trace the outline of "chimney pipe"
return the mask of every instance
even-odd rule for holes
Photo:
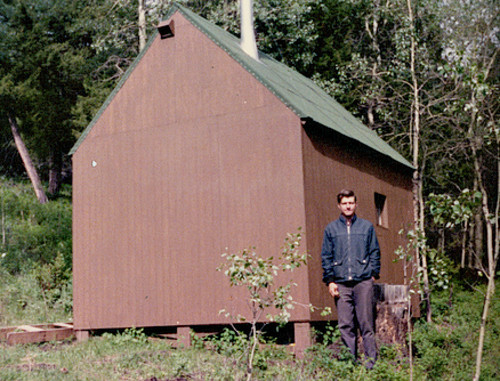
[[[253,0],[240,0],[241,27],[241,41],[240,45],[243,51],[250,56],[259,62],[258,52],[256,42],[255,34],[253,24]]]

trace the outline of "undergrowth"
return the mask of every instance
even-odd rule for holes
[[[64,186],[59,195],[43,205],[38,202],[29,182],[14,181],[0,176],[0,322],[1,326],[23,323],[28,324],[45,322],[66,321],[71,320],[72,300],[72,278],[71,271],[72,265],[71,208],[71,188]]]
[[[171,341],[147,334],[140,328],[131,328],[118,332],[109,332],[92,336],[87,342],[79,343],[72,341],[8,347],[0,342],[0,380],[142,380],[146,381],[187,380],[243,380],[246,373],[244,355],[247,337],[229,328],[216,335],[203,338],[193,337],[193,345],[189,348],[174,348]],[[479,285],[474,287],[456,286],[451,296],[448,292],[434,294],[435,319],[431,324],[416,319],[413,335],[415,347],[414,370],[414,380],[470,380],[473,374],[483,286]],[[339,334],[336,326],[332,325],[315,332],[317,342],[308,349],[302,359],[295,358],[287,346],[276,344],[275,340],[262,342],[257,353],[253,380],[362,380],[397,381],[409,380],[409,362],[398,346],[380,345],[379,358],[373,370],[368,372],[363,366],[354,364],[338,342]],[[499,380],[500,358],[500,305],[497,292],[488,326],[481,380]]]

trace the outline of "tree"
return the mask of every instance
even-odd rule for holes
[[[10,82],[17,91],[10,91],[11,99],[7,107],[2,107],[2,116],[11,115],[11,120],[19,120],[19,130],[29,150],[37,159],[40,166],[49,177],[49,193],[55,193],[58,189],[65,156],[74,141],[71,110],[79,95],[84,93],[83,80],[88,69],[88,59],[91,54],[91,39],[85,30],[73,30],[73,22],[79,15],[84,4],[63,0],[47,2],[14,0],[0,2],[0,9],[2,24],[2,40],[0,59],[3,70],[3,76],[8,76]],[[4,87],[4,97],[8,90]]]
[[[438,247],[440,251],[444,252],[446,248],[445,242],[446,230],[450,230],[454,233],[458,233],[461,238],[461,247],[460,264],[461,268],[465,268],[466,262],[467,238],[472,239],[472,237],[468,236],[470,222],[476,214],[476,211],[482,202],[482,194],[478,191],[472,192],[468,189],[463,189],[459,196],[455,198],[449,194],[442,194],[436,195],[433,193],[429,194],[428,199],[426,203],[429,208],[430,215],[432,216],[433,222],[437,225],[440,232]],[[474,265],[469,261],[469,266]]]
[[[474,380],[479,380],[481,367],[483,346],[489,308],[494,293],[496,271],[499,257],[500,235],[499,222],[500,200],[500,134],[498,126],[499,95],[500,83],[498,78],[499,66],[500,43],[498,36],[500,30],[498,20],[500,8],[496,2],[482,0],[478,1],[450,1],[445,4],[448,17],[442,24],[445,48],[443,56],[446,63],[446,72],[453,80],[460,91],[460,97],[451,102],[450,109],[460,114],[461,118],[456,120],[457,128],[468,141],[468,150],[472,164],[475,185],[481,194],[481,204],[482,218],[486,231],[486,263],[482,270],[488,281],[481,322],[476,360],[476,368]]]
[[[12,133],[16,146],[24,164],[29,177],[33,186],[38,201],[42,204],[46,203],[48,199],[43,189],[42,184],[35,167],[32,161],[28,151],[20,134],[17,122],[13,116],[9,114],[8,118]]]
[[[301,238],[300,228],[297,234],[287,234],[277,265],[273,257],[265,258],[259,257],[253,248],[243,250],[237,253],[230,254],[226,253],[222,255],[225,261],[217,270],[222,271],[228,278],[231,286],[244,287],[247,292],[248,313],[242,312],[235,316],[225,310],[220,311],[228,316],[241,322],[249,322],[251,327],[247,361],[247,380],[251,380],[256,349],[262,334],[258,327],[258,323],[266,320],[283,324],[287,323],[291,315],[290,311],[298,304],[290,294],[293,287],[298,285],[291,281],[285,284],[278,285],[278,272],[287,273],[292,272],[307,263],[307,254],[299,251]],[[321,313],[326,315],[330,313],[330,308],[325,308]],[[307,308],[314,309],[313,305],[308,305]],[[275,312],[274,316],[271,312]]]
[[[22,88],[16,87],[13,83],[11,76],[5,74],[0,80],[0,103],[4,113],[4,118],[9,126],[17,150],[21,158],[38,200],[42,204],[47,202],[48,200],[39,177],[38,173],[19,131],[18,121],[14,113],[15,106],[14,105],[18,98],[17,94],[23,92]]]

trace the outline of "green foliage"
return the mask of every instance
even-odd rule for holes
[[[110,340],[114,345],[127,345],[133,343],[143,344],[147,342],[147,337],[145,333],[144,334],[144,329],[140,328],[131,327],[126,329],[122,332],[116,333],[115,334],[107,332],[103,333],[103,338]]]
[[[0,220],[0,232],[1,236],[0,249],[1,254],[0,266],[6,269],[13,274],[34,270],[42,274],[44,266],[51,266],[57,271],[56,278],[50,282],[61,281],[69,279],[72,262],[72,246],[70,189],[62,189],[61,197],[46,204],[40,204],[35,197],[29,184],[18,182],[17,183],[0,178],[0,212],[3,216]]]
[[[263,0],[254,2],[254,20],[258,49],[303,73],[310,72],[314,64],[316,42],[319,37],[312,16],[314,2],[307,0]],[[197,12],[218,25],[236,35],[240,35],[239,2],[234,0],[229,1],[221,0],[212,0],[206,2],[188,1],[187,5]]]
[[[397,347],[382,345],[379,350],[379,357],[375,366],[371,371],[367,371],[363,365],[355,365],[352,360],[352,356],[343,345],[333,350],[331,345],[329,346],[320,343],[315,345],[308,350],[304,360],[305,374],[309,375],[310,379],[315,379],[326,380],[330,379],[341,380],[358,380],[363,379],[370,380],[391,381],[389,380],[399,381],[408,380],[409,376],[409,369],[407,360]],[[421,380],[426,379],[417,375],[414,379]]]
[[[307,254],[299,252],[301,237],[300,228],[297,234],[288,234],[285,240],[281,255],[278,259],[280,266],[276,265],[273,257],[265,258],[259,257],[253,248],[243,250],[238,253],[229,254],[225,253],[221,256],[227,260],[216,270],[221,271],[228,277],[231,286],[242,286],[248,290],[248,300],[251,306],[251,316],[245,316],[241,314],[236,317],[240,322],[248,321],[254,324],[262,318],[262,314],[270,307],[274,307],[279,312],[275,315],[267,314],[265,318],[283,324],[287,322],[290,316],[290,312],[296,304],[290,294],[291,288],[297,285],[292,282],[282,285],[275,284],[280,269],[283,273],[290,272],[306,264]]]
[[[240,315],[232,316],[224,310],[220,311],[228,316],[241,322],[249,322],[251,326],[250,339],[246,343],[247,355],[245,359],[247,366],[247,378],[251,377],[254,365],[258,364],[258,355],[255,357],[258,344],[262,339],[262,332],[257,325],[264,318],[263,314],[267,312],[270,308],[274,308],[277,312],[276,314],[266,313],[265,318],[270,321],[278,323],[282,325],[288,322],[291,315],[290,311],[298,304],[290,294],[292,287],[297,285],[291,281],[285,284],[277,285],[279,269],[283,273],[291,272],[307,263],[307,254],[299,251],[300,242],[302,238],[300,228],[298,232],[294,234],[287,233],[277,265],[273,257],[265,258],[259,257],[253,248],[243,250],[238,253],[229,254],[225,253],[221,256],[227,260],[216,270],[221,271],[227,276],[231,286],[241,286],[247,290],[247,301],[250,308],[250,316]],[[313,306],[309,304],[308,308],[314,310]]]
[[[54,289],[51,295],[47,297],[47,292],[41,288],[39,282],[32,273],[12,275],[8,273],[4,269],[0,267],[0,313],[0,326],[11,326],[17,324],[31,324],[53,322],[67,322],[72,320],[72,291],[71,282],[66,282],[58,286],[57,291]]]
[[[249,340],[246,334],[233,329],[225,328],[219,335],[212,337],[208,337],[206,340],[214,350],[221,354],[225,356],[232,357],[241,357],[247,348],[248,348]]]
[[[426,256],[427,260],[427,268],[429,279],[429,284],[432,290],[444,290],[449,288],[451,276],[455,273],[455,266],[447,256],[441,251],[430,247],[427,243],[427,239],[420,231],[411,230],[406,233],[407,242],[405,247],[399,246],[395,253],[396,257],[395,261],[402,260],[408,273],[406,277],[407,284],[411,286],[415,285],[421,277],[424,268],[417,265],[414,257],[417,247],[421,254]],[[419,288],[418,292],[423,296],[423,284],[419,282]],[[398,233],[404,234],[403,229]]]
[[[93,55],[91,46],[92,38],[87,31],[74,29],[73,25],[81,15],[82,3],[64,0],[42,1],[0,1],[0,7],[2,16],[3,38],[0,55],[0,75],[3,79],[0,88],[0,119],[5,120],[6,114],[17,118],[24,140],[31,152],[46,169],[52,168],[61,173],[63,158],[74,142],[71,110],[80,95],[86,94],[82,83],[92,69]],[[8,124],[1,123],[4,129]]]
[[[474,192],[464,188],[456,198],[448,194],[429,194],[426,204],[429,208],[429,210],[435,224],[443,226],[449,229],[461,225],[472,218],[481,204],[482,195],[479,191]]]
[[[337,326],[332,325],[330,321],[321,329],[317,329],[313,328],[312,333],[315,340],[318,344],[326,346],[330,345],[339,341],[340,339],[340,332]]]
[[[72,262],[71,207],[68,189],[63,189],[60,197],[42,205],[37,200],[29,184],[22,182],[13,182],[0,177],[0,274],[2,281],[0,285],[0,322],[4,324],[23,323],[30,323],[71,320],[72,302]]]
[[[448,292],[439,292],[434,294],[433,307],[435,314],[433,323],[427,323],[422,320],[417,321],[414,331],[415,361],[430,380],[470,380],[474,373],[475,359],[483,296],[485,289],[484,285],[479,285],[476,291],[468,291],[459,286],[455,287],[452,294]],[[481,379],[490,380],[499,378],[498,356],[499,352],[498,343],[500,332],[500,304],[498,300],[499,293],[497,291],[490,313],[489,328],[486,339]]]
[[[5,380],[51,380],[123,380],[125,376],[132,380],[170,379],[243,380],[247,371],[241,360],[249,337],[228,329],[215,336],[203,339],[196,348],[173,349],[168,340],[147,337],[142,329],[132,328],[118,333],[105,333],[100,336],[92,336],[88,342],[80,343],[63,342],[34,345],[10,346],[0,343],[0,379]],[[416,320],[414,330],[414,380],[470,380],[474,371],[474,360],[485,285],[463,286],[466,282],[455,279],[452,294],[449,290],[433,293],[434,322],[430,324],[420,319]],[[328,325],[323,334],[325,340],[320,340],[307,351],[304,359],[294,358],[286,347],[260,341],[261,348],[256,357],[253,380],[325,380],[351,381],[358,380],[401,381],[410,379],[408,360],[396,346],[380,345],[379,358],[373,370],[368,372],[362,365],[354,365],[342,352],[342,346],[331,346],[339,339],[338,327]],[[495,380],[499,378],[500,303],[498,290],[492,305],[485,345],[482,380]],[[0,283],[1,308],[0,317],[4,316],[13,305],[4,305],[5,295],[11,295],[13,301],[24,298],[36,287],[36,281],[32,278],[29,284],[25,279],[22,287],[16,286],[15,296],[12,288],[6,288],[4,282]],[[4,273],[0,275],[8,283],[20,278]]]

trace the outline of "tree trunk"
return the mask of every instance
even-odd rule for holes
[[[413,115],[413,119],[410,127],[411,129],[413,165],[415,168],[413,179],[413,189],[414,219],[415,229],[425,238],[425,234],[423,188],[422,176],[419,155],[420,157],[420,101],[419,86],[415,67],[416,55],[416,47],[414,21],[412,5],[411,0],[407,0],[407,5],[409,21],[411,26],[410,47],[410,70],[412,79]],[[430,300],[430,293],[426,253],[422,251],[417,247],[416,251],[417,261],[422,269],[422,275],[423,291],[426,308],[426,318],[429,323],[432,319],[432,314]]]
[[[498,262],[500,241],[498,224],[500,209],[500,197],[498,193],[500,190],[500,161],[497,156],[497,181],[496,190],[497,196],[494,215],[490,212],[488,198],[488,194],[483,181],[483,168],[480,161],[479,151],[481,148],[483,140],[476,136],[478,128],[478,120],[476,112],[475,113],[477,100],[473,91],[471,98],[472,110],[471,120],[469,126],[468,134],[474,167],[474,175],[477,182],[477,186],[482,195],[482,202],[481,207],[486,228],[486,248],[487,262],[486,275],[488,279],[488,284],[483,308],[476,359],[476,369],[473,381],[479,381],[480,376],[485,333],[490,303],[495,291],[495,281],[496,269]],[[497,147],[500,143],[500,140],[497,133],[496,138]],[[484,75],[487,79],[488,74]],[[493,227],[494,223],[495,220],[495,228]]]
[[[488,279],[488,284],[484,302],[482,315],[479,335],[478,346],[476,356],[476,364],[475,373],[473,381],[479,381],[481,369],[482,360],[482,356],[486,326],[488,315],[490,302],[493,295],[495,287],[494,274],[491,274]]]
[[[479,208],[475,213],[474,218],[475,223],[474,240],[474,262],[469,263],[471,268],[478,269],[482,269],[482,263],[484,243],[484,226],[481,211]],[[477,181],[478,180],[474,179],[474,191],[479,191]]]
[[[475,219],[471,219],[471,223],[469,226],[469,230],[468,234],[470,238],[469,240],[468,238],[468,258],[467,265],[469,269],[473,269],[474,267],[476,255],[475,257],[475,246],[474,246],[476,227]]]
[[[490,304],[495,292],[495,276],[499,253],[498,248],[499,244],[498,229],[496,229],[495,245],[493,242],[493,228],[491,220],[487,219],[486,222],[487,238],[488,274],[486,274],[488,281],[487,289],[484,302],[480,328],[476,359],[476,365],[475,374],[473,380],[475,381],[479,381],[481,369],[483,348],[484,346],[484,340]],[[483,193],[483,213],[488,217],[490,216],[487,204],[487,198]],[[498,211],[496,215],[498,222]],[[483,191],[485,189],[481,187]]]
[[[53,153],[50,158],[49,169],[49,180],[48,193],[52,195],[56,194],[59,190],[61,183],[62,162],[62,158],[60,154]]]
[[[463,228],[462,229],[461,251],[461,269],[465,268],[466,263],[467,243],[468,232],[469,230],[468,221],[466,221]]]
[[[1,213],[2,237],[2,245],[5,245],[6,243],[6,235],[5,218],[5,214],[3,201],[2,200],[1,209]]]
[[[37,198],[41,204],[47,203],[48,199],[44,191],[39,177],[35,167],[33,164],[28,151],[25,145],[19,132],[18,126],[15,118],[9,113],[8,118],[9,122],[16,146],[19,153],[21,157],[28,175],[31,181]]]
[[[145,0],[139,0],[138,3],[138,19],[139,41],[139,51],[141,51],[145,48],[146,44],[146,21]]]
[[[373,13],[368,15],[365,19],[365,29],[369,36],[371,40],[371,44],[373,52],[377,59],[373,62],[371,72],[372,81],[377,81],[379,76],[378,72],[378,68],[381,64],[382,61],[379,43],[378,42],[378,38],[379,18],[378,11],[380,7],[380,2],[377,0],[375,0],[373,4]],[[374,97],[367,101],[367,117],[368,125],[370,129],[374,129],[375,123],[375,113],[377,101]]]

